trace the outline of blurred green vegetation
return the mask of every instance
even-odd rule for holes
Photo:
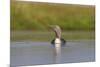
[[[11,41],[46,41],[50,42],[51,40],[55,38],[54,32],[53,34],[50,30],[50,32],[44,31],[46,32],[37,31],[33,32],[35,31],[12,31],[11,34]],[[66,31],[62,33],[62,38],[63,38],[68,41],[73,40],[73,41],[76,40],[94,40],[95,39],[95,35],[94,31]]]
[[[45,3],[29,2],[16,1],[12,0],[14,1],[11,0],[11,30],[15,30],[13,31],[20,30],[31,30],[36,31],[40,30],[44,31],[49,29],[49,25],[59,25],[64,31],[69,30],[94,30],[95,28],[95,6],[83,5],[79,5],[63,4],[59,4]]]

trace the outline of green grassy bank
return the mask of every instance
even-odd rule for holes
[[[89,30],[94,30],[95,26],[95,8],[94,6],[80,5],[63,4],[58,4],[44,3],[28,2],[17,1],[11,0],[11,31],[14,30],[12,31],[19,30],[21,31],[26,30],[39,31],[41,30],[45,31],[49,29],[48,26],[51,25],[59,25],[62,29],[62,30],[66,31],[71,30],[86,30],[84,31],[88,30],[91,31]]]

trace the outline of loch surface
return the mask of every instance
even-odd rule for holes
[[[11,42],[10,49],[10,65],[11,67],[26,66],[37,65],[56,64],[56,58],[54,49],[56,49],[49,43],[51,42],[39,42],[25,41],[21,41],[19,42]],[[61,48],[61,52],[60,61],[59,63],[61,64],[64,63],[72,63],[87,62],[94,62],[95,60],[95,41],[93,40],[79,40],[77,41],[67,41],[66,46]]]

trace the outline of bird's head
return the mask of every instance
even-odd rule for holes
[[[56,37],[61,38],[61,28],[57,25],[50,25],[50,28],[55,32],[56,36]]]

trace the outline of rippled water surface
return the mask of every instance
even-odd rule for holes
[[[55,61],[56,56],[55,58],[54,48],[55,49],[49,42],[34,42],[26,41],[23,41],[19,42],[11,42],[11,55],[10,53],[11,57],[10,55],[11,62],[10,60],[11,67],[24,66],[36,65],[45,64],[53,64],[57,63]],[[60,61],[59,63],[70,63],[85,62],[91,62],[95,61],[95,44],[94,40],[82,40],[80,41],[67,41],[66,46],[61,48],[61,52]]]

